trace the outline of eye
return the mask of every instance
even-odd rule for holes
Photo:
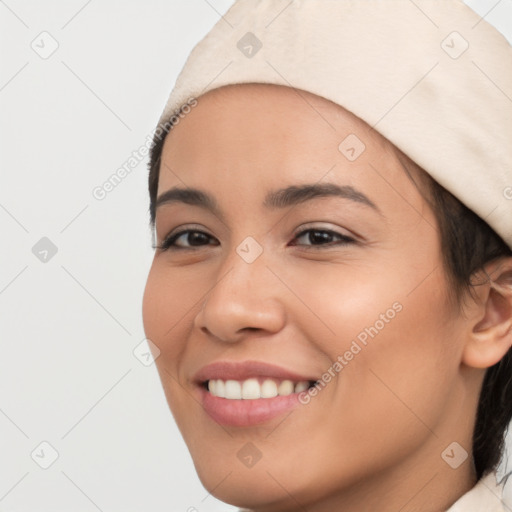
[[[172,250],[184,250],[198,248],[207,245],[209,241],[214,240],[214,237],[200,230],[188,229],[183,229],[166,237],[160,245],[154,245],[153,248],[157,248],[163,251]],[[316,228],[309,228],[301,231],[295,235],[293,241],[290,245],[309,245],[306,243],[295,243],[296,240],[303,239],[310,242],[310,246],[320,248],[320,246],[346,245],[352,243],[357,243],[355,239],[349,236],[341,234],[331,230]],[[220,245],[217,241],[214,245]],[[332,241],[337,238],[338,241]]]
[[[213,239],[213,237],[202,231],[189,229],[185,229],[167,236],[160,245],[153,246],[153,248],[157,248],[163,251],[170,250],[192,249],[195,247],[200,247],[206,244],[209,239]],[[190,244],[188,245],[181,245],[177,243],[181,238],[181,243]],[[214,245],[219,245],[218,243]]]
[[[312,228],[303,230],[296,234],[294,240],[298,240],[302,239],[307,240],[312,243],[312,246],[322,246],[345,245],[351,243],[356,243],[355,239],[349,236],[341,234],[331,230],[316,228]],[[309,245],[307,244],[299,244],[293,243],[290,245]],[[333,243],[333,239],[337,238],[339,240]]]

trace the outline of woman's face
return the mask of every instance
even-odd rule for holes
[[[174,246],[156,250],[144,295],[143,316],[146,335],[161,350],[156,362],[170,407],[204,485],[214,496],[236,505],[270,510],[322,502],[341,495],[347,504],[368,486],[377,497],[379,489],[389,491],[390,476],[410,484],[408,494],[395,493],[396,501],[406,504],[433,477],[453,472],[440,455],[453,440],[470,449],[470,437],[457,434],[474,402],[464,390],[461,362],[463,322],[449,305],[435,216],[399,163],[388,142],[351,113],[322,98],[286,87],[253,84],[217,89],[199,98],[197,106],[172,130],[165,143],[160,171],[158,197],[175,188],[198,188],[211,202],[199,202],[194,194],[169,197],[157,207],[156,224],[157,244],[181,230],[191,231],[174,238]],[[316,380],[316,388],[299,392]]]

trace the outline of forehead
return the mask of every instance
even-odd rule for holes
[[[397,193],[409,202],[418,200],[417,191],[411,190],[412,183],[405,173],[393,145],[359,118],[339,105],[308,92],[270,84],[243,84],[217,88],[198,98],[198,104],[170,131],[163,148],[158,193],[175,186],[192,186],[250,196],[263,188],[267,191],[295,183],[326,181],[363,188],[370,194],[382,196],[381,201],[396,201]]]
[[[265,125],[265,130],[262,134],[258,127],[258,132],[262,135],[275,132],[277,128],[285,129],[284,133],[299,138],[307,135],[310,139],[313,132],[319,132],[319,136],[324,136],[345,130],[350,127],[361,134],[365,133],[364,137],[374,139],[374,143],[380,143],[382,147],[390,146],[389,142],[365,122],[351,112],[327,99],[303,90],[271,84],[259,84],[251,83],[230,85],[211,90],[197,99],[197,106],[174,127],[168,138],[180,138],[180,128],[189,123],[188,119],[193,117],[196,127],[209,121],[220,128],[227,122],[243,124],[251,122],[258,126],[262,121]]]
[[[275,160],[285,156],[289,159],[301,157],[310,160],[321,157],[320,150],[333,160],[339,157],[343,148],[339,145],[348,137],[346,150],[351,151],[351,144],[358,153],[392,153],[392,146],[388,141],[359,118],[339,105],[309,92],[270,84],[238,84],[221,87],[199,97],[197,105],[175,125],[166,138],[162,154],[162,160],[173,158],[189,162],[206,156],[211,160],[231,154],[246,155],[246,163],[250,157],[266,158]]]

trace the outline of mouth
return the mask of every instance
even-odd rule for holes
[[[227,361],[218,361],[202,368],[194,377],[204,410],[213,420],[222,425],[244,427],[261,424],[269,421],[300,405],[300,393],[305,392],[316,384],[319,380],[306,375],[301,375],[279,366],[262,362],[254,361],[235,362]]]
[[[276,379],[263,377],[254,377],[243,380],[223,379],[212,379],[206,380],[201,383],[202,387],[215,397],[222,398],[229,400],[253,400],[274,398],[280,396],[287,396],[305,391],[314,386],[317,381],[311,380],[301,380],[295,382],[289,379]]]

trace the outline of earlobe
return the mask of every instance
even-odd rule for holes
[[[486,278],[477,285],[477,299],[474,304],[475,314],[471,323],[463,353],[462,362],[469,366],[476,368],[488,368],[499,362],[512,347],[512,258],[502,258],[487,265],[478,273]]]

